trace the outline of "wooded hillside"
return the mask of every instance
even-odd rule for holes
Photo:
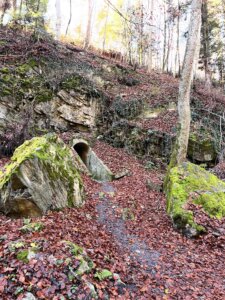
[[[61,300],[66,299],[149,299],[224,300],[225,200],[225,152],[224,35],[224,0],[199,1],[144,1],[100,0],[96,1],[26,0],[17,1],[1,0],[0,5],[1,11],[0,42],[0,299],[36,300],[45,299]]]

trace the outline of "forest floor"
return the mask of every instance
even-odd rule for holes
[[[166,200],[161,188],[165,173],[163,169],[147,169],[145,163],[123,149],[114,148],[103,142],[97,141],[94,148],[97,154],[109,167],[114,172],[129,171],[129,175],[110,183],[99,183],[84,174],[85,195],[85,205],[79,209],[73,208],[50,212],[45,216],[29,221],[38,224],[37,230],[26,231],[20,230],[28,220],[11,219],[0,214],[0,300],[23,299],[29,300],[42,299],[52,300],[75,299],[98,299],[125,300],[129,299],[142,300],[146,299],[215,300],[223,300],[225,293],[225,226],[222,221],[213,220],[211,228],[207,234],[195,239],[188,239],[174,229],[171,220],[166,213]],[[2,29],[0,35],[4,42],[0,47],[2,67],[6,64],[23,63],[30,57],[44,57],[59,61],[67,59],[78,67],[82,66],[102,72],[102,65],[116,66],[117,62],[104,59],[91,53],[84,53],[75,47],[47,41],[32,41],[28,35]],[[137,86],[129,87],[119,84],[117,78],[109,72],[107,80],[108,84],[104,92],[112,100],[119,94],[125,102],[134,97],[146,100],[150,107],[165,106],[172,102],[176,102],[178,91],[178,80],[169,75],[155,72],[148,74],[143,70],[138,70],[133,76],[141,82]],[[192,90],[192,102],[201,104],[200,108],[206,110],[208,116],[218,106],[217,112],[225,105],[225,96],[215,88],[209,93],[200,82]],[[138,120],[140,127],[171,132],[176,124],[176,112],[164,111],[156,118],[142,122]],[[88,273],[78,276],[76,272],[81,263],[81,259],[71,249],[65,241],[69,241],[83,248],[86,255],[94,262],[93,269]],[[94,276],[103,269],[109,269],[113,274],[112,278],[101,280]],[[35,250],[28,261],[18,259],[18,253],[27,249]],[[216,168],[217,173],[225,179],[225,165]],[[1,159],[0,167],[6,163],[8,159]],[[202,213],[199,218],[207,218]]]
[[[50,212],[45,216],[32,221],[41,223],[44,227],[40,231],[21,233],[20,229],[23,225],[23,220],[12,220],[4,216],[0,216],[0,299],[24,299],[24,295],[29,292],[39,299],[93,299],[88,283],[93,283],[98,294],[97,299],[183,299],[187,300],[198,299],[204,300],[215,299],[224,299],[225,289],[225,280],[224,257],[225,243],[224,234],[215,235],[213,231],[197,239],[187,239],[174,229],[165,209],[166,203],[164,195],[159,191],[149,189],[146,183],[149,179],[157,185],[162,183],[163,174],[158,170],[147,170],[141,162],[122,149],[116,149],[102,142],[97,141],[94,148],[97,153],[108,165],[115,172],[127,169],[130,175],[110,183],[97,183],[87,176],[83,176],[86,194],[86,203],[81,209],[66,209],[60,212]],[[71,261],[74,269],[79,264],[62,241],[70,241],[84,248],[87,254],[94,263],[94,268],[89,274],[85,274],[80,277],[71,278]],[[39,253],[28,262],[24,262],[17,259],[18,250],[14,248],[21,243],[25,245],[39,245]],[[113,278],[100,281],[94,276],[96,270],[107,269],[114,273]],[[224,224],[220,223],[220,229],[225,232]]]

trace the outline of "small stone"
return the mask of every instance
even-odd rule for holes
[[[124,170],[118,173],[114,176],[114,179],[120,179],[126,176],[130,176],[131,174],[129,170]]]
[[[22,299],[23,300],[36,300],[36,298],[32,293],[28,292],[27,292]]]

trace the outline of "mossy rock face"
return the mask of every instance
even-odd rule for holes
[[[37,72],[38,68],[38,63],[31,59],[27,63],[13,67],[7,68],[5,67],[0,69],[0,97],[7,96],[12,96],[17,103],[18,106],[22,100],[25,99],[29,102],[35,99],[36,103],[50,101],[53,97],[53,91],[49,84],[43,76]]]
[[[218,155],[215,142],[212,137],[201,136],[196,134],[192,134],[189,139],[188,150],[188,156],[191,160],[192,162],[201,163],[214,164]]]
[[[76,162],[71,149],[64,144],[56,135],[51,134],[41,137],[37,137],[27,141],[15,151],[10,163],[6,166],[4,172],[0,172],[0,211],[7,215],[15,217],[19,217],[38,216],[44,214],[49,210],[60,209],[69,206],[78,206],[82,204],[82,182],[78,171]]]
[[[177,167],[171,169],[167,177],[165,190],[167,199],[167,212],[171,217],[176,228],[180,230],[188,236],[196,236],[207,231],[207,229],[201,224],[197,224],[194,219],[194,213],[188,206],[191,204],[196,204],[200,206],[208,216],[212,218],[214,217],[220,219],[225,216],[225,183],[217,178],[217,177],[199,166],[187,162]]]

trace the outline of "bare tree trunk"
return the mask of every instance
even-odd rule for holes
[[[17,7],[17,0],[13,0],[12,2],[13,8],[14,13],[16,13]]]
[[[55,6],[56,8],[56,36],[57,40],[59,40],[61,35],[61,0],[56,0]]]
[[[109,3],[107,3],[107,10],[105,22],[104,27],[104,32],[103,41],[102,52],[104,52],[105,48],[106,40],[107,26],[109,14]]]
[[[36,31],[38,27],[40,24],[38,24],[38,19],[36,16],[35,23],[35,27],[34,32],[36,35]],[[35,13],[38,14],[40,7],[40,1],[42,0],[38,0]]]
[[[166,7],[166,3],[164,0],[164,7],[163,5],[164,9],[164,38],[163,53],[163,60],[162,71],[165,71],[166,54],[167,36],[167,18]]]
[[[84,49],[87,50],[90,45],[91,35],[91,31],[92,17],[93,13],[94,1],[92,0],[88,0],[88,18],[86,34],[84,45]]]
[[[66,32],[66,36],[68,32],[68,31],[72,18],[72,0],[70,0],[70,15],[67,27]]]
[[[170,70],[169,67],[169,59],[171,54],[171,50],[173,42],[173,35],[174,27],[174,23],[172,20],[172,24],[169,25],[168,43],[166,44],[168,44],[167,55],[166,54],[165,68],[167,72],[172,71],[172,66]]]
[[[21,19],[22,16],[22,10],[23,4],[23,0],[21,0],[20,5],[19,14]]]
[[[186,159],[190,128],[191,113],[190,110],[190,91],[193,74],[195,59],[197,57],[199,49],[198,45],[199,45],[200,34],[201,24],[201,10],[202,0],[192,0],[192,6],[190,23],[189,28],[189,33],[187,42],[185,55],[183,68],[182,72],[182,76],[180,80],[178,102],[178,129],[175,147],[173,151],[170,164],[170,168],[182,163]]]
[[[178,72],[178,76],[180,77],[181,69],[180,52],[180,39],[179,41],[180,37],[180,1],[178,0],[177,5],[178,9],[177,24],[177,38],[176,49],[175,66],[175,72],[179,71]]]
[[[223,59],[225,56],[225,44],[223,41],[222,52],[222,58],[221,65],[220,78],[221,84],[223,88],[223,91],[225,91],[225,86],[224,82],[225,84],[224,75],[224,64]],[[222,0],[222,17],[223,23],[222,28],[222,32],[225,32],[225,0]]]
[[[204,0],[202,4],[202,27],[203,47],[203,58],[205,74],[205,84],[206,88],[210,90],[211,88],[211,79],[210,60],[210,48],[209,33],[208,8],[207,1]]]
[[[139,26],[139,33],[138,50],[138,60],[139,66],[142,66],[143,62],[143,38],[144,22],[144,16],[143,5],[142,0],[138,0],[138,9],[140,13]]]
[[[152,27],[150,27],[149,30],[148,42],[149,46],[148,57],[148,71],[149,73],[152,69],[152,36],[153,32],[152,31]],[[148,8],[150,11],[150,20],[152,24],[153,21],[153,14],[154,6],[154,2],[155,1],[151,0],[151,4],[149,0],[148,2]]]
[[[6,11],[10,8],[10,1],[8,0],[4,0],[1,6],[2,14],[0,20],[0,24],[3,25],[3,22]]]

